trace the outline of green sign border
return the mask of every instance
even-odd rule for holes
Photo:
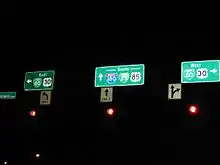
[[[145,65],[143,64],[133,64],[131,65],[122,65],[110,66],[96,67],[95,70],[95,78],[94,85],[95,83],[95,88],[97,88],[102,87],[100,88],[104,87],[108,88],[109,87],[115,87],[119,86],[123,87],[130,86],[140,86],[145,84]],[[104,86],[101,85],[97,86],[96,83],[96,72],[97,74],[96,70],[99,68],[103,68],[116,67],[125,67],[128,66],[126,67],[135,66],[142,66],[143,67],[143,71],[144,79],[142,84],[129,84],[123,85],[125,84],[118,85],[108,86],[104,85]]]
[[[25,73],[24,84],[24,91],[42,91],[49,90],[53,90],[54,86],[54,82],[55,72],[54,70],[49,70],[47,71],[39,71],[27,72]],[[53,72],[53,80],[52,87],[50,88],[36,89],[25,89],[25,85],[26,81],[25,82],[27,74],[30,73],[41,73],[42,72]]]
[[[206,60],[202,61],[189,61],[181,62],[181,83],[185,84],[189,83],[187,84],[198,83],[209,83],[216,82],[220,82],[220,60]],[[186,63],[193,63],[194,62],[200,63],[213,62],[219,62],[219,80],[217,81],[197,81],[189,82],[183,81],[182,72],[183,74],[183,64]]]
[[[17,92],[14,92],[10,91],[8,92],[0,92],[0,94],[4,93],[8,93],[8,94],[12,93],[15,94],[14,97],[9,97],[5,98],[7,97],[3,98],[0,97],[0,100],[13,100],[17,98]]]

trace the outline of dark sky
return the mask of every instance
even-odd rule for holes
[[[2,159],[6,158],[20,162],[33,161],[33,153],[39,152],[43,155],[42,162],[67,162],[71,161],[76,162],[81,161],[85,163],[89,161],[107,165],[110,161],[124,162],[137,159],[147,162],[167,159],[171,160],[182,160],[184,156],[184,150],[190,151],[184,144],[190,145],[190,136],[198,138],[201,134],[207,137],[207,132],[219,126],[219,118],[213,119],[218,113],[217,103],[219,99],[219,84],[194,84],[184,86],[184,99],[172,103],[167,101],[167,84],[180,82],[180,61],[220,59],[218,35],[207,32],[123,32],[115,34],[106,32],[102,34],[78,34],[63,47],[59,46],[47,47],[34,44],[29,44],[13,48],[6,48],[2,53],[1,78],[1,91],[17,91],[17,100],[1,100],[1,117],[2,145],[1,149],[3,154]],[[114,101],[111,105],[104,105],[99,103],[100,89],[94,88],[94,72],[96,66],[119,65],[125,64],[146,64],[146,84],[141,87],[119,87],[115,88],[116,95]],[[53,91],[52,105],[48,107],[39,107],[39,92],[23,92],[24,72],[36,70],[56,70],[55,87]],[[205,113],[213,111],[211,120],[209,116],[199,120],[199,126],[195,127],[193,122],[188,119],[184,109],[191,103],[199,104]],[[121,116],[109,122],[103,112],[107,106],[116,108]],[[39,114],[35,120],[28,115],[29,108],[35,108]],[[200,149],[202,139],[194,145]],[[194,134],[195,130],[206,130],[199,134]],[[108,158],[108,154],[113,154],[112,158]],[[208,147],[208,143],[204,143],[205,147]]]

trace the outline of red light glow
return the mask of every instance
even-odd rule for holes
[[[196,106],[192,105],[189,107],[189,110],[190,114],[194,115],[198,113],[198,108]]]
[[[30,116],[34,116],[32,117],[36,116],[36,111],[32,110],[31,112],[30,110]]]
[[[107,110],[107,114],[111,116],[114,114],[114,109],[110,108],[108,109]]]

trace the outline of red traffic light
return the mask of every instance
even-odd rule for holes
[[[199,111],[197,106],[195,105],[190,105],[188,110],[190,111],[188,112],[192,115],[194,115],[198,114],[198,110]]]
[[[115,110],[112,108],[108,108],[106,112],[108,116],[113,116],[115,114]]]
[[[35,110],[31,110],[30,112],[30,116],[34,117],[35,115],[36,117],[36,111]]]

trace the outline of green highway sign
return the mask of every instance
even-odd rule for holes
[[[35,72],[26,72],[25,76],[24,85],[24,89],[25,91],[29,91],[46,90],[53,90],[53,86],[54,82],[55,71],[39,71]]]
[[[138,64],[140,65],[128,65],[112,66],[100,67],[96,67],[95,72],[95,87],[104,87],[123,86],[127,86],[144,85],[145,77],[145,66],[142,64]]]
[[[16,99],[16,92],[0,92],[0,99]]]
[[[205,61],[194,61],[182,62],[181,65],[181,83],[193,83],[212,82],[219,82],[220,80],[220,60],[209,60]]]

